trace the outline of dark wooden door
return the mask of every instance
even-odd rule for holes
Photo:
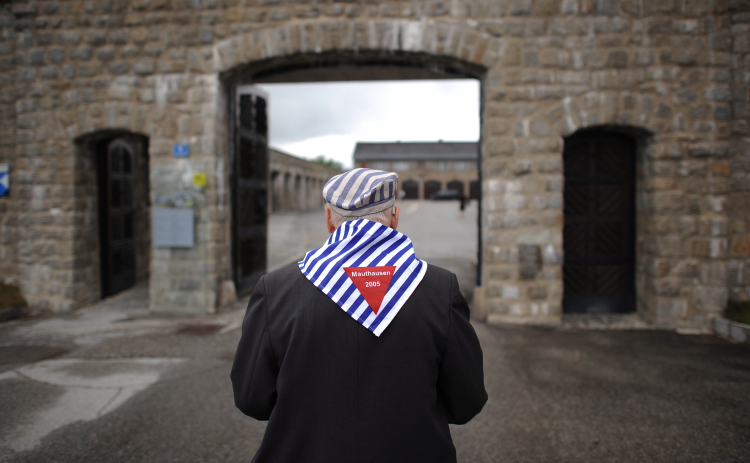
[[[566,139],[564,153],[565,188],[564,193],[564,264],[563,269],[564,289],[563,312],[604,313],[628,312],[635,310],[634,264],[635,260],[634,221],[635,144],[631,138],[615,134],[597,133],[582,133]]]
[[[403,199],[418,199],[418,191],[419,187],[418,182],[412,180],[408,180],[403,183],[402,188],[405,193]]]
[[[235,129],[232,184],[233,234],[233,258],[234,280],[238,294],[244,294],[251,290],[266,270],[267,222],[268,206],[267,191],[268,157],[267,136],[268,132],[267,111],[267,96],[254,87],[237,87],[234,110]]]
[[[136,273],[134,229],[135,210],[134,203],[134,178],[136,170],[133,147],[124,139],[116,139],[103,146],[99,156],[99,191],[101,280],[102,297],[108,297],[133,286],[135,282]]]

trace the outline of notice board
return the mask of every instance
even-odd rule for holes
[[[194,213],[193,209],[179,208],[152,208],[152,236],[153,246],[159,247],[193,248],[194,244]]]

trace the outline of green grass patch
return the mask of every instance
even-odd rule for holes
[[[729,301],[726,309],[723,315],[728,319],[735,322],[746,324],[750,324],[750,300],[748,301]]]
[[[16,307],[26,306],[27,302],[23,297],[20,290],[17,286],[0,283],[0,310],[8,309]]]

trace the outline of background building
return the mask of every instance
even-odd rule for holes
[[[478,144],[470,142],[431,142],[357,143],[354,153],[354,164],[358,167],[366,167],[379,170],[394,171],[399,174],[400,187],[405,193],[405,199],[428,199],[439,190],[444,189],[455,190],[473,199],[478,199],[480,195],[478,172]]]
[[[140,266],[108,267],[107,254],[147,256],[150,305],[154,311],[211,312],[220,304],[218,289],[228,282],[247,292],[263,267],[268,189],[266,101],[251,83],[372,79],[475,78],[481,82],[481,282],[475,308],[495,321],[559,323],[563,312],[583,306],[592,311],[635,310],[642,318],[664,327],[705,328],[730,299],[750,299],[750,146],[748,139],[750,60],[750,5],[744,1],[610,0],[536,0],[376,1],[328,2],[135,0],[99,1],[3,1],[0,12],[0,163],[10,164],[9,194],[0,198],[0,278],[20,286],[33,311],[67,311],[102,298],[100,277],[106,270],[113,280],[138,277]],[[130,237],[133,230],[150,230],[145,221],[156,208],[190,208],[193,230],[192,247],[160,246],[150,236]],[[189,229],[176,222],[164,222],[175,233]]]
[[[318,208],[322,209],[325,204],[322,194],[323,187],[330,178],[342,172],[338,170],[315,162],[308,161],[269,147],[269,188],[272,192],[269,196],[269,211],[273,213],[295,211],[304,211]]]

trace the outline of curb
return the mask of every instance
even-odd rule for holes
[[[750,343],[750,325],[735,322],[722,318],[716,318],[714,321],[714,331],[719,336],[729,340],[741,343]]]
[[[0,310],[0,322],[8,321],[14,319],[19,318],[26,314],[27,306],[18,306]]]

